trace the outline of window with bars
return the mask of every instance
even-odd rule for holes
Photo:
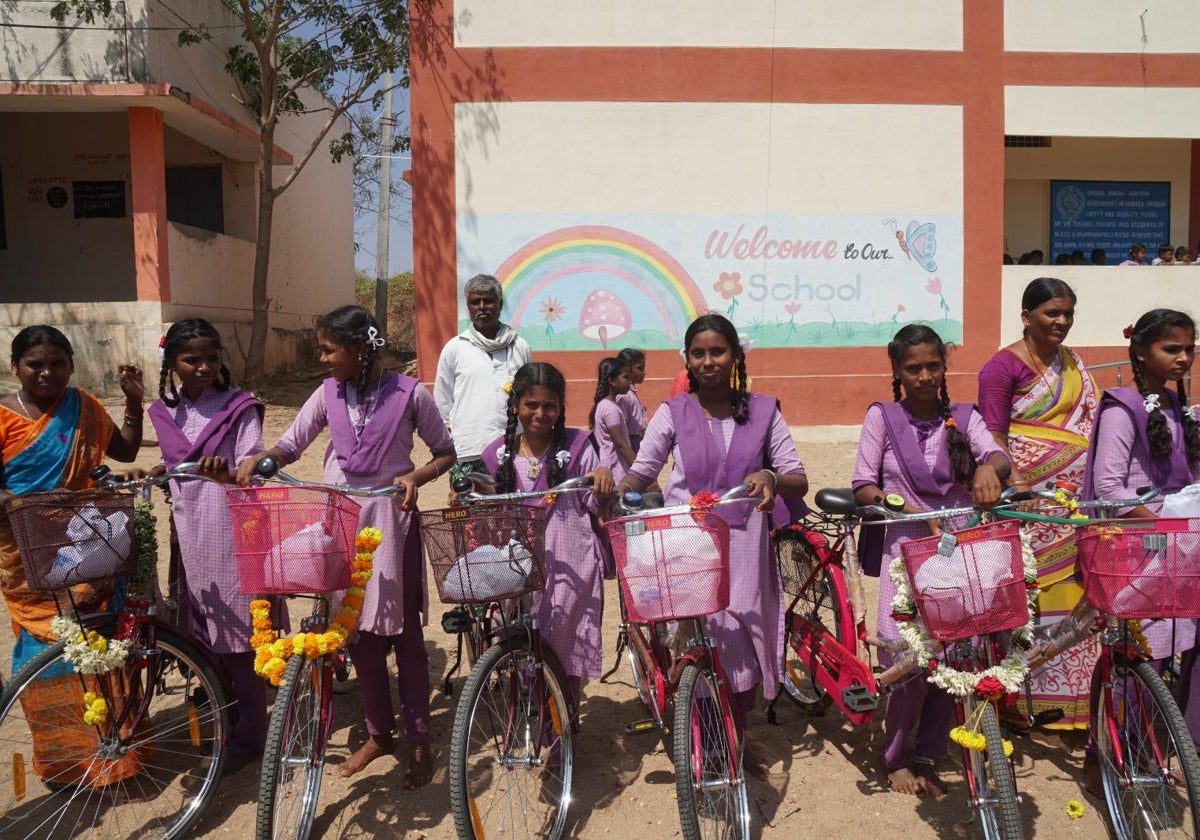
[[[1048,136],[1022,135],[1005,135],[1005,148],[1050,148],[1052,144],[1052,138]]]

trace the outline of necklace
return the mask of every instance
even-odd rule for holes
[[[358,390],[350,383],[347,390],[348,396],[353,396],[353,402],[350,406],[358,416],[352,423],[356,438],[361,438],[371,414],[378,405],[383,370],[375,383],[376,387],[373,394],[369,396],[364,392],[360,404]],[[354,388],[353,395],[350,394],[350,388]]]
[[[527,444],[526,439],[522,435],[521,444],[522,454],[526,456],[529,462],[526,472],[527,478],[534,480],[539,476],[550,448],[549,443],[540,455],[534,455],[531,447]]]
[[[31,422],[36,422],[29,411],[21,396],[20,388],[16,393],[17,400],[22,410]]]
[[[1046,374],[1050,371],[1050,366],[1043,365],[1040,358],[1029,340],[1027,335],[1024,340],[1027,352],[1028,353],[1036,371],[1048,390],[1053,393],[1053,388]],[[1058,357],[1061,358],[1061,350]],[[1052,361],[1051,366],[1055,363]]]

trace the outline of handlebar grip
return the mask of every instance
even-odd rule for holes
[[[278,462],[273,456],[264,456],[258,460],[255,466],[255,471],[257,475],[263,478],[270,478],[274,477],[281,467]]]
[[[460,477],[453,479],[450,484],[452,490],[456,493],[463,493],[471,490],[473,486],[471,480],[461,475]]]
[[[1153,489],[1156,489],[1151,485],[1147,485],[1136,488],[1135,492],[1137,496],[1142,496],[1148,493]]]
[[[101,464],[89,471],[89,478],[95,482],[100,482],[111,474],[111,469],[107,465]]]
[[[1025,491],[1015,491],[1007,495],[1002,495],[1002,500],[1009,502],[1020,502],[1029,501],[1037,498],[1036,494],[1031,490],[1027,490]]]

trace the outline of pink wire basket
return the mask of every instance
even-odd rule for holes
[[[420,512],[421,541],[434,576],[440,599],[443,603],[484,603],[518,596],[544,588],[544,539],[548,508],[540,505],[512,504],[481,504]]]
[[[688,512],[655,515],[647,514],[610,521],[606,527],[612,546],[618,578],[629,622],[649,622],[708,615],[728,608],[730,599],[729,562],[729,527],[727,522],[712,511],[697,510]]]
[[[348,588],[360,507],[357,503],[335,491],[320,486],[271,486],[228,488],[227,495],[232,523],[237,570],[242,590],[247,593],[292,594],[329,592]]]
[[[952,641],[977,635],[1014,629],[1029,621],[1019,522],[1009,519],[985,524],[950,533],[902,542],[901,551],[904,565],[912,587],[917,610],[931,638],[940,641]]]
[[[1162,518],[1109,520],[1086,525],[1077,530],[1078,559],[1083,579],[1084,597],[1097,610],[1121,618],[1200,618],[1200,519]]]
[[[80,583],[104,580],[131,571],[134,554],[133,527],[134,495],[88,490],[75,491],[56,490],[12,496],[4,505],[19,551],[28,589],[40,591],[63,589]]]

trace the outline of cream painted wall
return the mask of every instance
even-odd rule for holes
[[[117,300],[135,297],[132,223],[130,214],[128,122],[125,113],[87,114],[0,113],[0,159],[8,248],[0,251],[0,302]],[[120,180],[126,183],[126,217],[75,219],[71,183],[76,180]],[[52,208],[45,199],[46,190],[55,186],[65,189],[69,198],[65,207]]]
[[[1005,133],[1012,135],[1042,135],[1088,137],[1191,138],[1200,137],[1200,109],[1194,106],[1200,99],[1200,87],[1182,88],[1029,86],[1010,86],[1005,88]],[[1200,30],[1193,36],[1200,41]]]
[[[1017,340],[1021,337],[1020,304],[1022,293],[1030,281],[1041,276],[1057,277],[1068,283],[1077,294],[1076,319],[1069,338],[1069,344],[1081,346],[1123,346],[1122,329],[1145,312],[1158,307],[1179,309],[1200,318],[1196,290],[1200,283],[1200,266],[1143,267],[1037,266],[1005,266],[1002,271],[1001,320],[1001,346]],[[1115,350],[1113,358],[1095,359],[1094,362],[1115,361],[1125,357]]]
[[[1049,229],[1048,208],[1049,180],[1056,179],[1139,181],[1171,181],[1171,241],[1176,244],[1187,243],[1190,193],[1191,140],[1055,137],[1050,148],[1009,148],[1005,150],[1005,239],[1007,251],[1015,258],[1022,252],[1040,248],[1049,256]]]
[[[1005,48],[1010,51],[1101,53],[1113,52],[1192,53],[1200,50],[1200,3],[1192,0],[1035,0],[1004,0],[1004,26]]]
[[[40,28],[0,28],[0,81],[34,81],[57,82],[80,81],[131,81],[143,79],[144,62],[143,57],[144,33],[121,31],[138,22],[143,12],[142,0],[114,2],[111,23],[115,30],[86,28],[70,25],[55,29],[53,20],[48,14],[55,0],[21,0],[20,2],[0,4],[0,24],[35,26]]]
[[[962,114],[959,106],[707,103],[519,102],[515,103],[461,103],[456,106],[456,198],[459,217],[476,213],[621,213],[688,212],[846,214],[880,212],[962,213],[962,154],[950,153],[932,160],[927,149],[957,150],[962,146]]]
[[[962,49],[962,5],[955,0],[895,0],[886,3],[875,0],[812,0],[784,2],[777,0],[741,0],[737,4],[721,0],[518,0],[454,0],[455,40],[459,47],[512,46],[672,46],[858,48],[944,50]]]

